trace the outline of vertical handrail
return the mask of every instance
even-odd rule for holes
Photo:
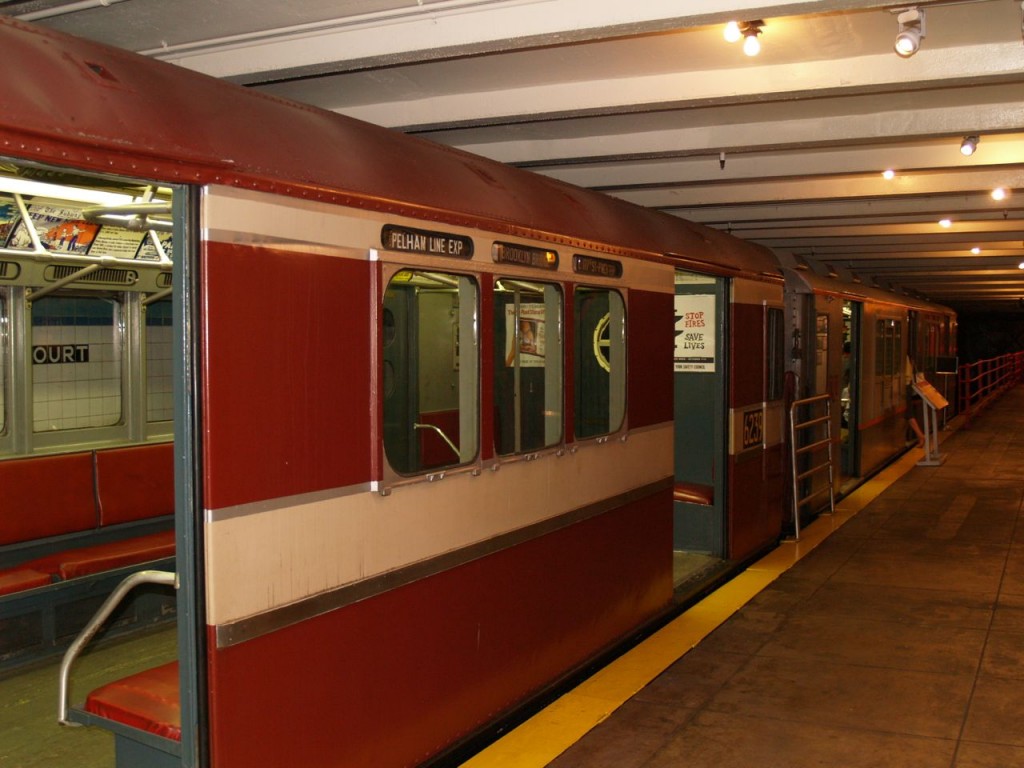
[[[58,723],[73,726],[79,724],[68,720],[70,692],[70,672],[72,666],[81,652],[126,595],[138,585],[149,583],[178,587],[177,573],[152,570],[144,570],[133,573],[121,581],[78,635],[65,653],[60,664],[58,688]]]
[[[799,542],[800,534],[800,507],[826,490],[819,489],[801,497],[800,488],[801,481],[827,470],[827,488],[829,496],[829,514],[834,513],[835,507],[831,405],[833,399],[828,393],[794,401],[790,406],[789,419],[791,456],[794,539]],[[798,435],[802,437],[814,428],[824,425],[824,438],[816,440],[812,434],[804,446],[798,444]],[[802,473],[798,469],[800,456],[810,456],[812,466]],[[826,453],[826,460],[820,464],[814,464],[814,455],[823,449]],[[806,420],[798,421],[798,409],[807,406],[810,414]],[[815,405],[824,405],[824,415],[813,416]]]

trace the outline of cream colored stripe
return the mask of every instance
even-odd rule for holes
[[[381,260],[401,263],[542,279],[545,273],[554,279],[666,293],[674,293],[674,270],[671,264],[619,256],[536,240],[511,237],[497,233],[330,204],[284,197],[227,187],[210,186],[203,200],[204,240],[251,245],[270,245],[299,252],[326,253],[336,257],[367,260],[371,249],[377,250]],[[469,260],[383,251],[381,244],[381,229],[385,223],[471,237],[474,241],[474,257]],[[551,247],[561,255],[558,272],[547,273],[533,269],[494,264],[490,246],[496,240]],[[608,279],[572,273],[572,257],[576,252],[622,262],[624,275],[619,279]]]
[[[212,626],[232,623],[344,586],[372,578],[536,524],[658,482],[672,475],[672,424],[631,434],[626,442],[614,438],[602,444],[588,443],[575,452],[504,464],[497,472],[486,469],[476,477],[468,473],[450,475],[436,482],[397,487],[387,497],[371,492],[322,498],[316,495],[293,506],[260,508],[256,513],[221,518],[216,511],[209,513],[205,529],[207,581],[207,620]]]

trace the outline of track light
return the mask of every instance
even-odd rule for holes
[[[895,52],[902,57],[907,58],[914,55],[919,49],[921,39],[926,36],[925,27],[925,14],[923,10],[916,8],[910,8],[899,12],[897,16],[898,30],[894,45]]]
[[[964,138],[960,146],[960,150],[961,154],[968,157],[974,154],[977,149],[979,141],[979,137],[975,135],[971,135]]]
[[[761,46],[758,37],[761,33],[764,22],[758,20],[745,23],[741,30],[744,39],[743,46],[743,50],[746,55],[750,57],[757,56],[761,50]]]

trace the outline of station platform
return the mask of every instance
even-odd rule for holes
[[[799,542],[787,542],[681,616],[503,738],[463,764],[469,768],[552,766],[556,768],[696,768],[836,766],[851,767],[973,768],[1024,765],[1024,526],[1020,523],[1024,485],[1024,387],[1017,386],[965,427],[943,434],[941,466],[917,466],[924,452],[915,449],[839,503],[836,515],[822,517],[805,529]]]

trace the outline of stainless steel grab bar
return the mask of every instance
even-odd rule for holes
[[[85,646],[99,630],[102,625],[129,591],[139,585],[148,583],[172,586],[178,589],[177,573],[152,570],[142,570],[134,573],[125,578],[107,598],[93,617],[80,632],[63,656],[59,670],[58,707],[58,720],[60,724],[71,726],[81,725],[67,719],[70,694],[69,680],[71,667]]]
[[[443,431],[440,427],[432,424],[414,423],[413,426],[414,430],[418,430],[425,429],[432,430],[438,434],[451,449],[455,454],[457,458],[461,458],[460,452],[453,442]]]

